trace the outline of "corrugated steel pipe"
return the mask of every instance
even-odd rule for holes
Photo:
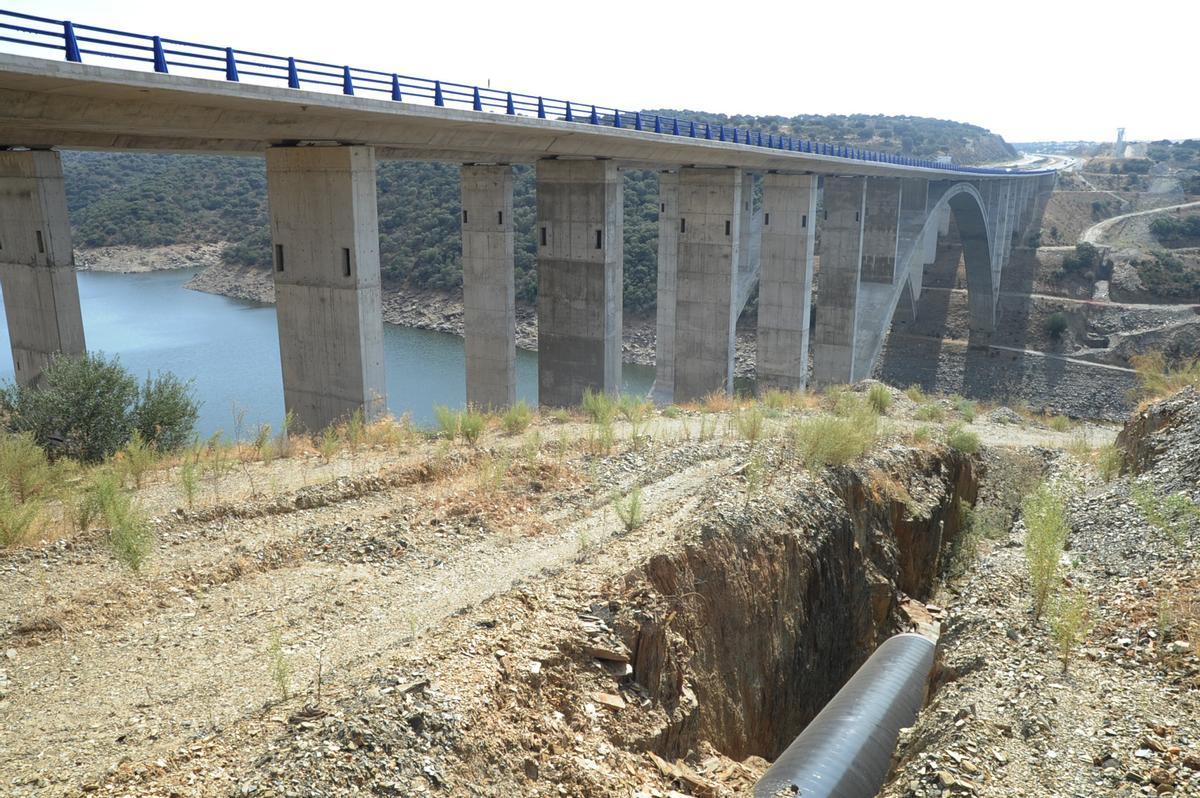
[[[800,796],[804,798],[870,798],[877,795],[888,773],[900,729],[912,725],[924,701],[929,674],[934,662],[935,643],[922,635],[907,633],[894,636],[883,643],[771,766],[754,787],[754,798],[776,798],[780,796]]]

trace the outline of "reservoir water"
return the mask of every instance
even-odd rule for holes
[[[205,438],[220,430],[232,438],[240,414],[244,435],[251,435],[260,422],[277,428],[284,412],[275,307],[184,289],[195,269],[134,274],[81,272],[77,273],[87,349],[114,355],[141,380],[150,372],[164,370],[194,381],[195,394],[202,403],[196,431]],[[408,412],[417,425],[433,425],[435,404],[461,408],[465,403],[465,369],[463,340],[455,335],[383,325],[389,409],[396,417]],[[537,405],[537,353],[517,350],[517,397]],[[652,367],[624,365],[624,392],[646,394],[653,380]],[[0,325],[0,379],[11,383],[13,376],[7,325]]]

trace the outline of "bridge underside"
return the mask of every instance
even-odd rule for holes
[[[870,374],[893,318],[914,314],[924,274],[953,218],[966,264],[972,330],[984,335],[993,328],[1000,276],[1012,246],[1039,217],[1054,175],[949,176],[944,171],[838,159],[569,123],[465,112],[193,80],[102,70],[70,64],[18,69],[0,54],[0,145],[24,148],[0,153],[0,274],[19,381],[33,383],[53,352],[80,353],[84,346],[59,156],[45,147],[266,153],[285,400],[304,426],[314,430],[361,409],[370,418],[385,409],[375,166],[381,156],[462,163],[462,232],[468,401],[500,408],[516,398],[512,162],[536,162],[540,402],[548,405],[577,404],[586,390],[616,392],[621,384],[623,209],[621,168],[652,166],[660,171],[656,401],[686,401],[733,388],[736,322],[758,288],[758,381],[764,388],[805,388],[810,366],[816,384],[857,381]]]

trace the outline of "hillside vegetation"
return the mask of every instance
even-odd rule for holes
[[[70,209],[77,247],[91,248],[116,245],[157,246],[178,243],[231,242],[223,257],[232,265],[269,266],[270,256],[264,160],[253,157],[161,155],[68,152],[64,160]],[[461,285],[458,169],[454,165],[418,162],[381,162],[377,173],[381,263],[385,276],[415,288],[454,289]],[[765,132],[925,157],[948,154],[964,164],[1010,158],[1016,154],[1003,139],[979,127],[947,121],[911,117],[847,116],[746,117],[661,109],[661,115],[709,119],[716,123],[761,129]],[[625,178],[624,304],[631,311],[650,310],[656,300],[657,180],[655,171],[629,170]],[[536,253],[533,235],[535,204],[533,169],[517,166],[513,214],[517,232],[516,281],[518,299],[529,303],[536,298]]]

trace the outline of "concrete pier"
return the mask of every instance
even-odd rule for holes
[[[868,181],[865,213],[861,277],[862,281],[889,284],[895,282],[899,242],[901,191],[901,181],[892,179],[872,179]]]
[[[471,407],[502,408],[515,403],[516,395],[515,299],[514,272],[513,175],[509,165],[464,165],[461,170],[462,213],[461,217],[467,402]]]
[[[33,385],[55,352],[78,356],[86,352],[60,154],[52,151],[0,151],[0,276],[17,384]]]
[[[824,182],[820,285],[813,337],[813,379],[818,386],[850,382],[853,374],[859,287],[862,262],[867,179],[863,177],[827,177]]]
[[[615,162],[608,160],[539,160],[536,168],[537,190],[538,311],[539,403],[548,406],[579,405],[585,389],[616,394],[621,383],[623,220],[623,182]]]
[[[274,273],[285,404],[304,428],[315,431],[361,410],[369,421],[386,411],[377,219],[375,154],[373,148],[361,146],[324,147],[280,147],[267,150],[267,178],[274,262]]]
[[[694,401],[714,391],[732,392],[736,314],[735,282],[740,261],[741,225],[746,212],[743,207],[743,173],[739,168],[716,169],[682,168],[679,174],[679,217],[674,385],[674,400],[678,402]]]
[[[664,405],[673,402],[675,371],[675,309],[677,297],[677,267],[679,224],[678,202],[679,174],[674,172],[659,172],[659,201],[657,270],[655,380],[650,396],[656,404]]]
[[[770,389],[800,390],[806,387],[807,377],[815,231],[816,227],[817,177],[813,175],[784,175],[769,173],[763,177],[763,218],[759,288],[757,348],[757,381],[760,392]]]

